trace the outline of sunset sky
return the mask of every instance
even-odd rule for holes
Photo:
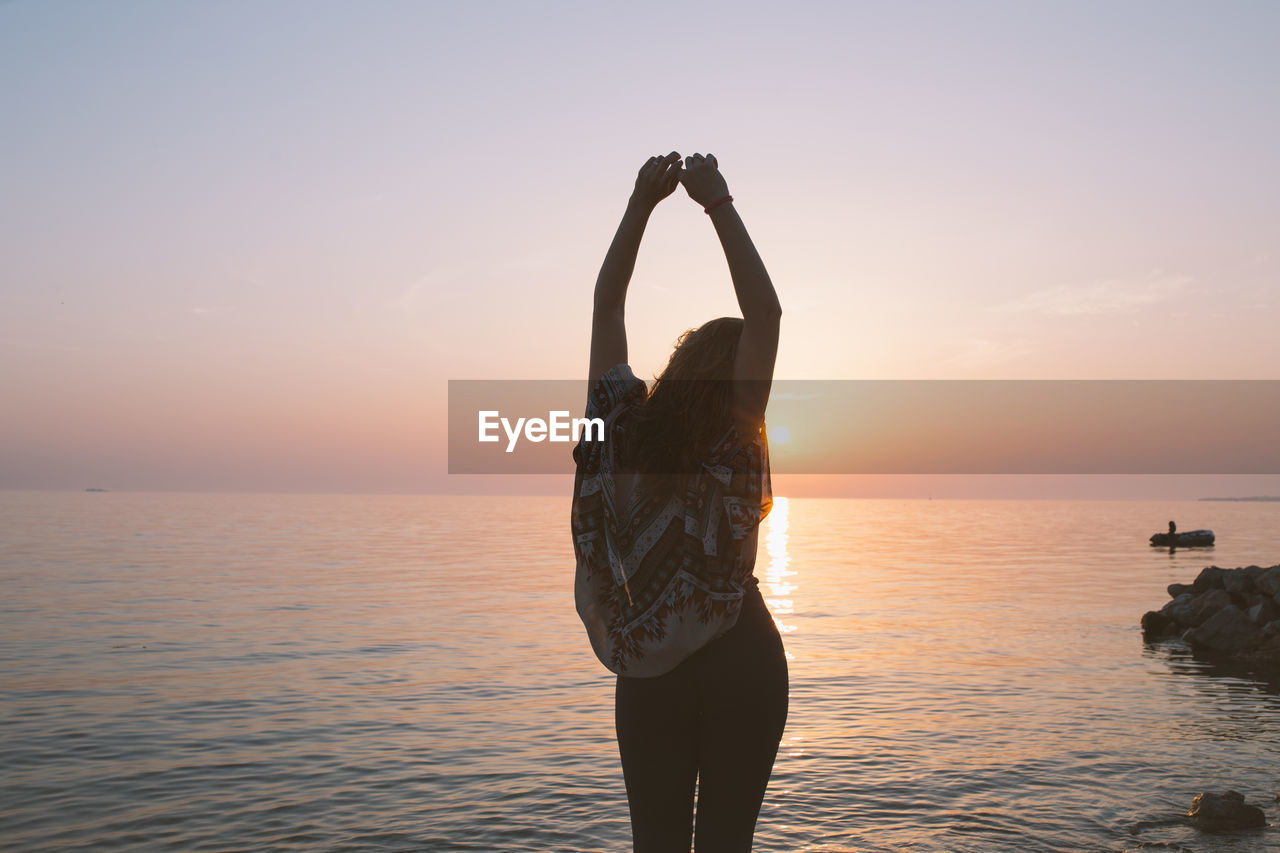
[[[448,477],[444,452],[447,379],[585,379],[592,285],[640,166],[652,154],[714,152],[785,309],[776,376],[791,379],[1280,379],[1280,165],[1280,5],[1270,2],[684,4],[666,7],[590,3],[16,2],[0,5],[0,488],[428,492],[542,489],[520,478]],[[631,364],[651,378],[683,329],[737,310],[722,253],[708,219],[680,188],[653,213],[627,302]],[[1280,476],[1114,485],[1116,496],[1280,493]],[[918,482],[807,480],[794,493],[935,493]],[[944,493],[992,493],[977,481],[948,481]]]

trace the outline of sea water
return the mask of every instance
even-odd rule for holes
[[[618,851],[630,849],[627,804],[613,730],[613,677],[594,658],[574,608],[568,498],[77,493],[0,492],[0,846],[4,850],[227,850]],[[1276,829],[1208,836],[1179,821],[1195,793],[1234,787],[1280,822],[1280,687],[1255,674],[1197,661],[1178,642],[1144,646],[1137,620],[1166,601],[1169,582],[1188,582],[1206,565],[1280,564],[1280,503],[827,500],[780,497],[762,530],[757,574],[788,651],[791,685],[788,723],[756,832],[757,851],[1128,851],[1166,844],[1203,852],[1280,850]],[[1217,546],[1171,552],[1146,544],[1172,517],[1182,529],[1213,528]]]

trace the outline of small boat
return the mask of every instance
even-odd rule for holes
[[[1202,529],[1173,534],[1165,533],[1156,533],[1149,538],[1151,546],[1187,547],[1212,546],[1215,541],[1215,536],[1212,530]]]

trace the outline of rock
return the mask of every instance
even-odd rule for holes
[[[1250,663],[1263,668],[1274,669],[1280,661],[1280,632],[1273,634],[1268,634],[1264,631],[1261,636],[1261,641],[1244,659]]]
[[[1247,652],[1262,636],[1261,628],[1249,620],[1244,612],[1232,603],[1220,610],[1186,635],[1189,642],[1220,652],[1235,654]]]
[[[1241,794],[1231,789],[1221,794],[1201,793],[1195,796],[1187,816],[1196,827],[1203,830],[1217,831],[1266,827],[1266,816],[1260,808],[1247,804]]]
[[[1267,568],[1253,566],[1226,570],[1212,565],[1202,570],[1192,584],[1170,584],[1167,589],[1172,597],[1157,611],[1145,613],[1141,619],[1144,640],[1150,642],[1170,638],[1180,638],[1190,644],[1194,652],[1206,654],[1216,659],[1229,658],[1254,668],[1280,672],[1280,565]]]
[[[1269,600],[1264,599],[1251,606],[1246,612],[1247,618],[1256,625],[1263,626],[1271,622],[1276,616],[1276,610]]]
[[[1243,569],[1228,570],[1221,575],[1223,588],[1234,596],[1246,596],[1253,590],[1253,585],[1248,575]]]
[[[1141,625],[1144,636],[1149,639],[1154,639],[1167,635],[1176,627],[1176,623],[1162,612],[1149,611],[1141,618]]]
[[[1231,595],[1222,589],[1216,588],[1199,595],[1193,596],[1185,605],[1171,609],[1168,615],[1182,627],[1195,627],[1200,625],[1222,609],[1232,604]]]
[[[1172,619],[1174,611],[1189,606],[1194,597],[1191,593],[1184,593],[1166,603],[1160,612]]]
[[[1276,565],[1264,570],[1254,578],[1254,585],[1257,590],[1264,595],[1272,597],[1280,596],[1280,565]]]
[[[1212,589],[1217,588],[1222,588],[1223,583],[1222,576],[1226,571],[1215,566],[1210,566],[1202,570],[1193,582],[1193,588],[1195,592],[1200,593],[1207,592]]]

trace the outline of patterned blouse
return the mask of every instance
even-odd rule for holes
[[[743,441],[732,425],[714,445],[683,491],[669,496],[646,495],[638,484],[627,507],[618,506],[615,478],[615,442],[647,395],[646,386],[625,363],[611,368],[592,386],[585,415],[605,421],[604,441],[589,441],[585,434],[573,451],[576,469],[571,519],[576,560],[575,601],[597,656],[605,666],[619,675],[649,677],[665,673],[706,643],[728,631],[736,621],[746,591],[759,583],[753,574],[756,551],[756,528],[772,507],[766,432],[763,427],[751,441]]]

